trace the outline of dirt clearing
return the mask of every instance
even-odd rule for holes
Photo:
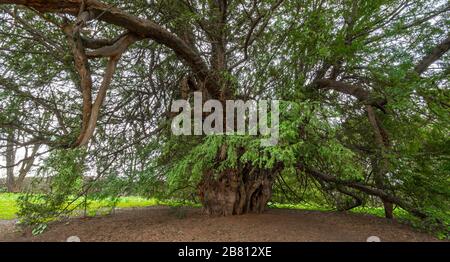
[[[31,230],[21,231],[14,228],[14,221],[0,221],[0,241],[65,241],[70,236],[78,236],[83,242],[92,241],[234,241],[249,241],[253,242],[276,241],[365,241],[371,236],[377,236],[383,241],[437,241],[435,237],[414,230],[410,227],[397,222],[371,216],[347,213],[272,209],[263,214],[249,214],[240,216],[220,217],[209,217],[201,213],[201,209],[189,208],[150,207],[119,210],[114,214],[107,216],[87,218],[74,218],[64,222],[52,223],[44,234],[32,237]]]

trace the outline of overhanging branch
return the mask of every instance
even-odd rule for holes
[[[384,106],[387,104],[387,100],[383,98],[378,98],[372,97],[370,93],[366,90],[360,86],[356,85],[349,84],[344,82],[328,79],[321,79],[315,82],[319,88],[333,90],[341,93],[349,95],[355,97],[359,101],[367,105],[371,105],[376,107],[385,112]]]
[[[101,21],[124,28],[143,38],[149,38],[172,49],[176,54],[180,58],[184,61],[201,80],[205,82],[205,87],[212,96],[219,97],[220,93],[220,89],[210,71],[206,63],[198,53],[194,50],[184,41],[176,35],[152,21],[144,19],[131,15],[124,11],[95,0],[4,0],[0,0],[0,4],[12,4],[21,5],[33,8],[41,12],[63,13],[75,16],[79,15],[80,8],[84,3],[86,11],[92,12],[94,18]]]
[[[436,61],[440,59],[450,48],[450,35],[434,48],[431,51],[431,52],[421,59],[414,69],[415,72],[420,75],[424,73],[429,67],[432,64]]]

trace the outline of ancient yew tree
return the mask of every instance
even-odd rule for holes
[[[366,204],[383,205],[386,217],[392,218],[394,208],[401,208],[420,218],[448,216],[449,186],[449,94],[448,85],[450,36],[448,31],[450,7],[446,1],[356,0],[327,1],[319,0],[288,1],[284,0],[222,0],[116,1],[78,0],[52,1],[26,0],[1,0],[0,57],[1,123],[3,150],[37,144],[46,150],[41,155],[57,155],[64,151],[83,149],[82,157],[73,157],[94,177],[92,183],[113,183],[111,194],[122,192],[152,195],[162,193],[169,197],[191,198],[200,202],[208,214],[229,215],[264,211],[269,201],[320,199],[340,210],[347,210]],[[176,113],[170,112],[171,103],[177,99],[191,99],[194,92],[202,92],[204,99],[217,99],[225,106],[227,100],[276,99],[280,101],[279,143],[271,147],[261,147],[259,141],[263,136],[235,135],[172,136],[169,123]],[[18,129],[25,137],[13,142],[3,136]],[[70,194],[85,194],[93,185],[87,183]]]

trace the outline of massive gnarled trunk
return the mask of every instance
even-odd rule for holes
[[[246,213],[260,213],[264,211],[268,202],[271,199],[274,176],[269,170],[248,171],[248,169],[239,170],[235,169],[230,169],[214,175],[214,172],[210,171],[205,172],[203,178],[199,184],[198,189],[200,200],[206,213],[212,215],[238,215]]]

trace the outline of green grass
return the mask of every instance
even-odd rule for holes
[[[19,195],[18,194],[2,193],[0,195],[0,220],[7,220],[14,219],[18,210],[18,208],[16,204],[16,199],[17,199]]]
[[[109,214],[113,208],[131,208],[155,206],[170,206],[174,207],[183,206],[199,207],[200,205],[189,202],[183,202],[175,200],[161,200],[154,198],[146,198],[134,196],[127,196],[125,197],[121,197],[115,201],[106,199],[104,200],[88,200],[86,212],[88,216],[102,215]],[[0,193],[0,220],[9,220],[17,217],[18,207],[16,201],[20,194]],[[82,197],[70,205],[76,208],[73,215],[80,215],[84,213],[84,199]]]
[[[201,205],[188,202],[182,202],[174,200],[159,200],[155,198],[150,198],[150,199],[134,196],[127,196],[125,197],[121,197],[115,202],[111,200],[88,200],[87,215],[91,216],[98,215],[102,215],[110,213],[113,207],[120,208],[129,208],[155,206],[187,206],[198,207]],[[18,210],[16,201],[20,194],[0,193],[0,220],[8,220],[16,218],[16,214]],[[294,204],[289,204],[269,203],[269,207],[274,208],[299,209],[304,210],[330,211],[331,209],[318,205],[308,203]],[[369,214],[380,217],[384,217],[384,212],[383,208],[367,207],[359,207],[352,210],[352,212],[362,214]],[[394,210],[395,217],[408,219],[411,216],[405,211],[399,208]],[[74,215],[81,214],[84,210],[83,199],[82,198],[72,204],[78,208]]]
[[[350,211],[356,213],[361,214],[368,214],[379,217],[385,217],[384,207],[358,207],[353,209]],[[413,218],[408,212],[401,208],[398,207],[394,209],[393,213],[395,218],[400,219],[404,219],[408,220]]]
[[[125,197],[121,197],[115,201],[106,199],[102,200],[88,200],[87,211],[88,216],[102,215],[109,214],[113,208],[123,208],[144,207],[160,205],[160,202],[156,199],[152,198],[148,199],[140,197],[130,196]],[[78,206],[78,212],[75,212],[75,214],[79,214],[83,212],[84,206],[83,200],[82,198],[79,200],[72,204]]]
[[[102,215],[110,213],[114,206],[117,208],[130,208],[156,206],[173,206],[171,207],[183,206],[200,207],[200,205],[189,202],[182,202],[174,200],[161,200],[154,198],[146,198],[134,196],[127,196],[125,197],[121,197],[115,202],[111,200],[88,200],[87,215],[91,216],[98,215]],[[16,218],[16,214],[18,210],[16,201],[20,194],[0,193],[0,220],[8,220]],[[293,204],[289,204],[269,203],[269,207],[274,208],[299,209],[304,210],[331,211],[331,209],[318,205],[309,203]],[[380,217],[384,217],[384,209],[380,207],[359,207],[352,210],[351,212],[362,214],[368,214]],[[408,220],[411,219],[411,215],[401,208],[395,208],[394,213],[395,217]],[[80,199],[71,205],[78,207],[74,215],[82,214],[84,210],[83,198]]]
[[[161,200],[154,198],[146,198],[134,196],[119,197],[116,201],[110,200],[88,200],[87,203],[86,215],[91,216],[103,215],[110,214],[113,208],[131,208],[155,206],[163,206],[178,207],[182,206],[197,207],[201,205],[190,202],[174,200]],[[18,207],[16,201],[21,194],[0,193],[0,220],[9,220],[17,218]],[[325,211],[333,211],[333,209],[311,203],[291,204],[269,203],[269,208],[291,209]],[[350,212],[360,214],[368,214],[379,217],[384,217],[384,209],[381,207],[358,207],[351,210]],[[399,220],[412,222],[418,220],[401,208],[396,208],[394,211],[394,216]],[[76,208],[72,215],[84,215],[84,199],[80,198],[72,204],[72,209]],[[447,234],[442,234],[441,238],[447,237]],[[446,220],[447,225],[450,223]]]
[[[13,219],[17,217],[18,207],[16,201],[20,194],[0,193],[0,220],[8,220]],[[130,197],[122,197],[117,200],[115,207],[118,208],[145,207],[149,206],[164,205],[165,203],[164,201],[160,201],[154,198],[148,199],[140,197],[128,196]],[[96,215],[109,213],[114,205],[114,202],[110,200],[89,200],[88,203],[87,214],[93,216],[91,215]],[[84,208],[83,199],[80,199],[72,204],[79,207],[75,215],[83,212]]]
[[[267,205],[271,208],[288,209],[310,210],[321,211],[328,211],[332,210],[328,208],[317,204],[302,202],[304,203],[294,204],[286,204],[274,203],[270,203]]]
[[[336,211],[334,209],[316,204],[312,203],[289,204],[269,203],[269,207],[273,208],[294,209],[306,210],[325,211]],[[367,214],[379,217],[384,217],[385,215],[383,207],[358,207],[351,210],[350,212],[360,214]],[[394,217],[402,219],[412,219],[413,217],[406,211],[400,208],[396,208],[394,211]]]

